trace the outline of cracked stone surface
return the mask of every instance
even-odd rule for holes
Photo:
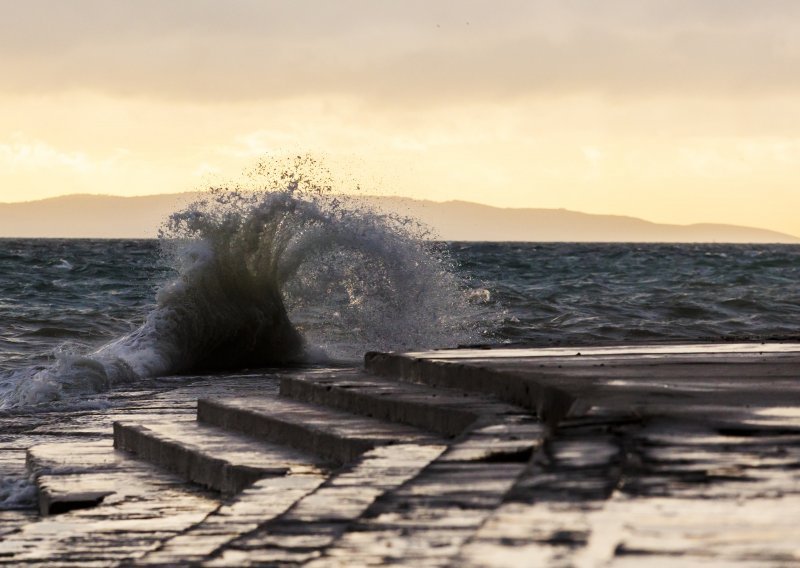
[[[263,373],[222,377],[188,377],[151,381],[149,389],[121,390],[109,394],[108,408],[72,411],[46,410],[25,414],[11,412],[0,415],[0,487],[6,484],[31,487],[29,498],[17,503],[6,503],[0,513],[0,565],[57,566],[109,566],[131,561],[146,554],[201,521],[220,505],[220,495],[200,488],[149,464],[131,459],[112,448],[112,422],[122,419],[140,420],[169,419],[174,422],[193,421],[198,393],[277,393],[277,379]],[[55,494],[106,493],[100,505],[43,517],[36,511],[36,485]],[[29,477],[28,469],[37,476],[35,481]]]
[[[217,558],[204,563],[209,566],[238,566],[254,564],[303,563],[318,558],[324,549],[330,545],[381,496],[418,475],[421,470],[441,454],[445,446],[432,445],[401,444],[394,446],[382,447],[371,450],[353,464],[336,473],[315,491],[300,499],[284,514],[260,526],[251,532],[225,546]]]
[[[466,350],[368,355],[366,369],[382,376],[373,378],[354,370],[313,370],[231,376],[167,378],[109,394],[107,409],[0,415],[0,481],[25,486],[26,461],[42,494],[71,495],[108,492],[97,505],[43,517],[23,501],[0,511],[0,564],[86,566],[142,565],[273,566],[279,565],[338,566],[402,565],[409,566],[790,566],[800,562],[800,344],[648,345],[593,348]],[[163,434],[190,442],[197,398],[254,401],[278,396],[278,384],[284,396],[363,416],[346,422],[363,426],[338,430],[343,438],[354,436],[379,418],[438,432],[371,450],[357,450],[347,466],[330,471],[311,469],[263,478],[232,497],[207,490],[111,447],[112,422],[166,424]],[[312,413],[309,422],[334,432]],[[208,443],[224,450],[224,436]]]
[[[180,475],[185,479],[228,494],[237,493],[261,477],[279,477],[291,474],[320,473],[320,469],[325,467],[322,460],[310,454],[282,445],[266,442],[200,423],[195,420],[161,420],[142,423],[114,422],[114,444],[116,448],[125,450],[138,458],[162,467]]]

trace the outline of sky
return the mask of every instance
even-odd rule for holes
[[[800,3],[795,0],[503,0],[356,1],[352,0],[166,0],[0,0],[0,202],[26,201],[74,193],[141,195],[198,190],[219,179],[234,177],[261,158],[308,153],[321,159],[346,186],[358,184],[367,192],[441,201],[459,199],[505,207],[563,208],[592,213],[629,215],[666,223],[719,222],[761,227],[800,235]]]

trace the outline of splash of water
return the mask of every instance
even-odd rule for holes
[[[377,212],[357,200],[334,196],[329,184],[319,182],[300,167],[276,176],[263,168],[255,173],[258,183],[212,188],[203,198],[169,217],[161,232],[163,252],[173,265],[178,275],[158,291],[157,305],[139,328],[87,355],[62,354],[52,366],[19,375],[1,401],[3,407],[26,406],[60,399],[75,393],[101,392],[117,384],[155,376],[293,364],[326,357],[353,360],[369,349],[390,350],[451,346],[476,339],[471,308],[443,250],[422,239],[425,230],[409,219]]]

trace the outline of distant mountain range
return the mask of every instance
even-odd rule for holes
[[[788,243],[800,243],[800,238],[771,230],[731,225],[705,223],[688,225],[657,224],[633,217],[589,214],[561,209],[501,208],[461,201],[437,202],[397,197],[381,197],[369,196],[359,198],[382,210],[395,212],[412,217],[431,227],[436,237],[445,240],[480,241],[663,242]],[[0,237],[121,238],[151,238],[156,236],[159,225],[169,214],[197,197],[197,192],[139,197],[122,197],[91,195],[73,195],[23,203],[0,203]]]

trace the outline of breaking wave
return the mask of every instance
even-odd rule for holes
[[[86,355],[62,353],[51,366],[17,371],[0,394],[0,409],[51,402],[80,393],[102,392],[115,385],[147,377],[287,365],[323,359],[355,359],[368,349],[391,350],[449,346],[476,340],[471,307],[443,249],[423,239],[425,230],[409,219],[380,213],[355,199],[334,196],[329,184],[317,183],[298,167],[287,171],[247,184],[212,189],[200,200],[172,215],[165,223],[160,236],[163,253],[178,274],[158,290],[155,307],[139,328]]]

